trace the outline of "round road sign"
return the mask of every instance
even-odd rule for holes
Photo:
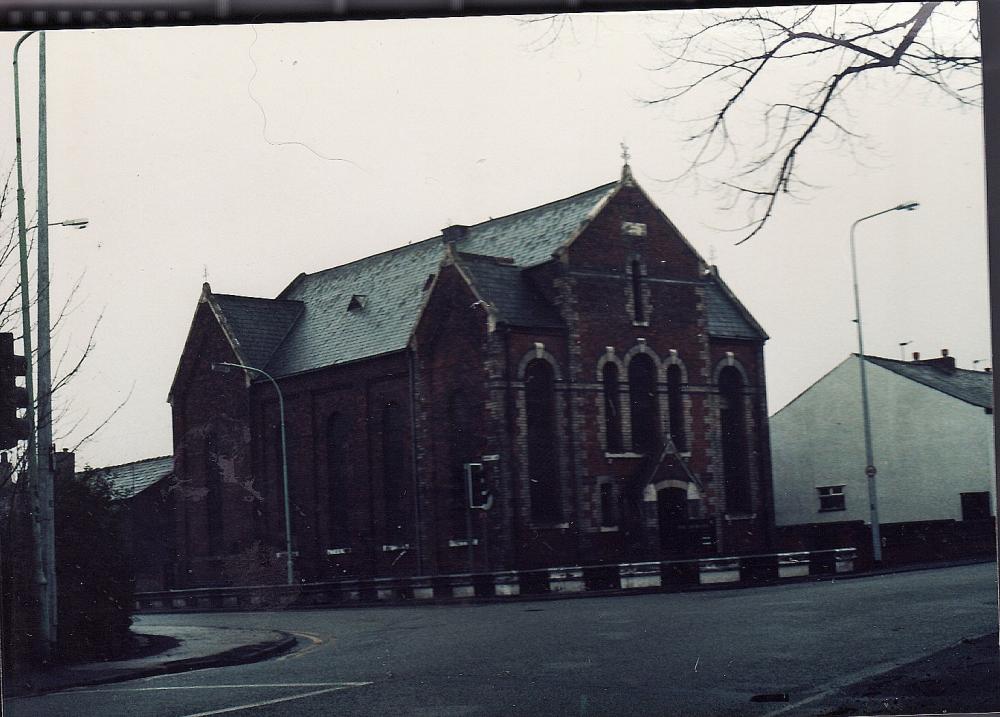
[[[868,465],[865,469],[865,473],[867,477],[871,478],[875,477],[877,472],[876,468],[872,465]]]

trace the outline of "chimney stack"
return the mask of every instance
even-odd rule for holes
[[[442,229],[442,238],[445,244],[454,244],[465,239],[467,236],[469,226],[465,225],[453,225],[446,228]]]
[[[951,373],[955,371],[956,367],[954,357],[950,356],[948,349],[941,349],[941,356],[933,358],[925,359],[921,360],[918,353],[914,352],[914,363],[925,365],[933,366],[943,371]]]

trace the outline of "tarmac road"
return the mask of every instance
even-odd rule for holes
[[[979,564],[933,570],[750,589],[477,605],[143,616],[135,630],[155,634],[157,625],[194,625],[286,631],[301,637],[297,650],[267,661],[10,700],[4,710],[13,717],[97,715],[115,717],[242,715],[436,715],[743,715],[818,714],[842,688],[950,646],[997,630],[995,564]],[[752,701],[763,695],[788,701]]]

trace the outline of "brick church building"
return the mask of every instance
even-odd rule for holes
[[[170,392],[174,449],[175,587],[189,587],[245,581],[225,567],[254,549],[265,563],[285,548],[285,526],[279,394],[264,372],[275,380],[284,401],[290,510],[297,580],[328,580],[346,576],[424,575],[758,552],[769,547],[773,522],[763,354],[766,334],[717,275],[638,185],[626,163],[620,180],[547,204],[471,226],[451,226],[435,237],[313,274],[300,274],[274,299],[217,294],[204,285]],[[259,368],[218,371],[219,362]]]

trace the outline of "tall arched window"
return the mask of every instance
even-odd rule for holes
[[[350,546],[349,506],[347,480],[347,468],[348,464],[346,448],[347,440],[347,418],[339,413],[334,413],[327,419],[326,430],[327,478],[328,538],[330,547],[341,548]]]
[[[467,398],[461,390],[455,390],[448,397],[446,425],[448,441],[450,480],[450,512],[452,535],[466,537],[468,504],[466,491],[464,465],[473,460],[471,433],[469,424],[470,414]]]
[[[605,419],[605,439],[606,451],[610,453],[619,453],[623,451],[620,407],[619,373],[616,365],[610,361],[604,364],[602,372]]]
[[[631,264],[631,272],[634,316],[634,322],[638,323],[642,323],[646,321],[646,313],[643,299],[642,284],[642,271],[640,261],[634,260]]]
[[[559,482],[556,437],[556,426],[554,374],[551,366],[545,360],[535,359],[528,364],[525,371],[525,390],[529,475],[532,518],[536,520],[558,520],[561,516],[559,501]]]
[[[398,403],[391,401],[383,406],[381,426],[382,432],[382,454],[384,509],[386,529],[386,540],[388,544],[401,545],[407,541],[408,533],[406,522],[409,511],[408,485],[403,437],[405,425],[403,411]]]
[[[679,451],[687,451],[684,423],[683,398],[681,388],[681,368],[676,364],[671,364],[667,370],[668,408],[669,412],[670,434],[675,447]]]
[[[217,441],[215,433],[210,433],[205,437],[204,452],[204,461],[206,492],[207,541],[208,553],[214,555],[222,552],[224,528],[223,521],[223,505],[222,472]]]
[[[638,354],[630,362],[628,368],[632,430],[632,440],[633,450],[640,453],[647,453],[656,450],[660,443],[659,418],[657,399],[657,386],[656,367],[652,359],[644,354]]]
[[[752,512],[752,505],[746,451],[744,415],[745,406],[742,376],[736,368],[730,366],[723,369],[719,375],[720,409],[720,422],[727,511],[732,514]]]

